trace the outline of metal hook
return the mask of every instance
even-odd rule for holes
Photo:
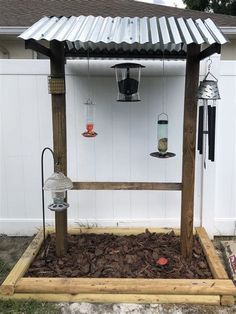
[[[167,121],[168,121],[168,115],[164,112],[160,113],[158,116],[158,120],[159,120],[161,116],[165,116]]]
[[[207,61],[208,63],[209,61],[208,68],[208,73],[210,73],[210,69],[213,61],[211,61],[213,60],[209,57]]]

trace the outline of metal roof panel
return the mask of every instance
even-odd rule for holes
[[[218,43],[223,44],[227,41],[221,32],[211,19],[203,20],[199,19],[195,21],[191,19],[186,20],[182,18],[175,19],[174,17],[165,18],[164,16],[159,18],[155,17],[131,17],[118,17],[82,16],[74,17],[44,17],[30,27],[18,37],[26,40],[31,39],[40,40],[44,39],[48,41],[55,40],[67,42],[68,47],[75,47],[78,49],[82,48],[86,49],[89,47],[92,49],[120,49],[132,51],[133,50],[150,50],[154,51],[165,48],[170,51],[176,50],[177,51],[183,46],[193,43],[200,44],[205,43],[209,44]],[[69,43],[74,43],[74,46]]]

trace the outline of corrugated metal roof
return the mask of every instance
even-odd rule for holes
[[[118,17],[84,16],[72,17],[44,17],[30,27],[18,37],[26,40],[30,39],[41,40],[43,39],[49,41],[55,40],[67,42],[69,49],[87,49],[87,48],[103,50],[103,49],[114,50],[123,49],[124,51],[139,50],[143,49],[147,51],[151,50],[155,51],[160,50],[178,51],[183,50],[185,46],[192,43],[201,44],[211,44],[215,43],[224,44],[227,40],[213,21],[209,18],[205,20],[197,19],[198,20],[170,17],[163,17],[159,18],[155,17],[145,17],[141,18],[137,17],[132,18],[128,17]]]

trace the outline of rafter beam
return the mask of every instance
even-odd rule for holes
[[[221,50],[221,45],[217,43],[215,43],[213,44],[204,50],[200,52],[199,59],[202,60],[208,57],[209,57],[215,53],[216,53],[220,54]]]
[[[135,51],[131,51],[133,52],[125,51],[111,51],[105,50],[103,51],[93,51],[89,52],[89,57],[92,58],[111,58],[120,59],[118,58],[127,59],[163,59],[163,57],[166,59],[174,59],[174,60],[178,59],[182,60],[186,59],[186,52],[183,51],[174,53],[164,52],[157,52]],[[88,52],[86,51],[67,51],[65,54],[66,57],[70,57],[87,58],[88,56]]]
[[[51,54],[51,53],[50,49],[44,46],[38,42],[33,39],[28,39],[30,40],[25,41],[25,48],[28,49],[32,49],[32,50],[40,53],[50,58]]]

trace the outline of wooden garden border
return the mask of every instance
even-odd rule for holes
[[[41,301],[62,302],[101,302],[116,303],[120,302],[139,303],[178,303],[220,305],[233,305],[236,293],[236,289],[232,281],[228,277],[204,228],[197,228],[193,231],[198,235],[214,279],[149,279],[109,278],[31,278],[23,277],[41,247],[43,240],[43,235],[42,230],[38,233],[10,273],[1,286],[1,290],[0,299],[33,299]],[[138,234],[145,231],[145,228],[70,228],[69,234],[92,233],[112,233],[118,235],[123,235]],[[179,229],[157,228],[149,228],[150,232],[165,233],[169,232],[173,230],[177,236],[181,233]],[[47,234],[54,232],[54,228],[47,228]]]

